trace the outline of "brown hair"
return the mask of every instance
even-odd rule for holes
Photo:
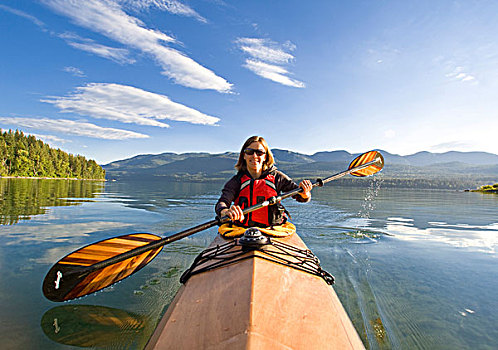
[[[235,168],[239,171],[243,170],[247,170],[246,163],[244,157],[244,151],[250,144],[254,142],[258,142],[264,147],[266,154],[266,158],[263,164],[262,170],[264,171],[268,169],[274,165],[274,158],[272,153],[268,146],[267,142],[263,137],[259,136],[251,136],[246,140],[241,149],[237,163],[236,162]]]

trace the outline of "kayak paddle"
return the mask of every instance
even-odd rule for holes
[[[228,217],[224,216],[193,227],[166,237],[162,237],[148,233],[134,233],[103,240],[83,247],[59,260],[48,272],[43,282],[43,294],[50,300],[58,302],[74,299],[90,294],[107,287],[129,276],[147,265],[162,249],[165,245],[207,229],[231,221]],[[383,168],[384,162],[383,156],[378,151],[370,151],[356,157],[350,164],[347,170],[322,179],[317,179],[313,187],[322,186],[326,183],[349,174],[360,177],[370,176],[378,172]],[[269,205],[273,205],[287,198],[302,192],[302,187],[272,198],[243,210],[244,215]]]

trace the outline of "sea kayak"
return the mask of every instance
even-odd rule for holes
[[[193,265],[182,277],[183,284],[158,325],[145,349],[365,349],[363,344],[331,285],[333,277],[321,269],[319,262],[296,233],[284,238],[256,238],[258,232],[229,240],[218,235],[209,248],[198,256]]]

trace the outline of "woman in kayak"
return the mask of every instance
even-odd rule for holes
[[[220,217],[227,216],[233,221],[240,225],[247,227],[266,227],[276,225],[281,225],[287,221],[284,207],[279,203],[275,205],[264,207],[247,215],[243,215],[243,209],[264,201],[269,198],[300,187],[304,190],[293,197],[299,202],[305,202],[310,201],[312,185],[309,180],[303,180],[298,186],[291,178],[275,168],[273,156],[264,138],[259,136],[252,136],[246,140],[241,149],[237,163],[235,167],[239,172],[225,184],[221,195],[215,207],[216,214]]]

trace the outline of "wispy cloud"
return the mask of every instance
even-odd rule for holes
[[[477,82],[476,78],[472,75],[466,72],[465,71],[464,67],[460,66],[457,66],[449,73],[445,76],[451,79],[463,82],[470,82],[477,83]]]
[[[126,6],[136,10],[140,10],[147,9],[153,7],[163,10],[167,11],[173,14],[178,15],[195,18],[197,20],[203,23],[207,23],[207,20],[190,7],[176,0],[119,0],[119,2]]]
[[[289,53],[284,51],[283,48],[285,48],[292,52],[295,48],[295,44],[287,43],[281,48],[275,43],[271,41],[266,39],[254,38],[240,38],[236,41],[241,50],[258,60],[267,62],[271,63],[282,64],[288,63],[293,60],[294,56]]]
[[[31,135],[37,138],[46,142],[52,142],[63,143],[72,142],[70,141],[56,136],[50,135],[45,135],[32,133],[28,133],[28,135]]]
[[[470,145],[469,143],[460,141],[449,141],[451,142],[446,142],[431,146],[429,148],[430,151],[443,152],[449,151],[453,150],[464,149],[468,148]]]
[[[52,131],[70,135],[82,136],[100,139],[115,140],[121,140],[137,138],[147,138],[150,136],[130,131],[112,128],[108,128],[102,127],[89,123],[63,119],[55,119],[43,118],[39,119],[18,117],[0,117],[0,121],[8,125],[14,125],[17,127],[21,127],[38,130]]]
[[[19,10],[3,5],[0,4],[0,9],[9,12],[13,14],[24,18],[27,19],[44,30],[46,30],[45,28],[45,24],[37,18],[31,15]]]
[[[305,84],[299,80],[293,79],[288,76],[290,72],[282,66],[293,61],[294,57],[289,51],[293,51],[296,46],[289,42],[280,45],[268,39],[254,38],[239,38],[235,41],[240,50],[251,57],[245,60],[244,66],[256,74],[262,77],[284,85],[293,87],[304,88]]]
[[[180,52],[163,44],[168,43],[177,43],[176,39],[160,31],[146,28],[145,24],[138,19],[125,13],[119,4],[113,1],[93,0],[80,1],[74,0],[41,0],[55,11],[72,19],[76,24],[99,33],[128,47],[139,50],[153,57],[163,69],[162,73],[172,79],[175,83],[185,86],[198,89],[210,89],[222,92],[230,92],[233,86],[224,79]]]
[[[119,63],[133,63],[136,61],[127,57],[129,51],[125,49],[114,48],[107,46],[95,43],[85,43],[69,42],[68,44],[73,47],[78,49],[92,53],[102,57],[107,58]]]
[[[58,36],[63,39],[71,46],[78,49],[92,53],[105,58],[110,59],[118,63],[123,64],[130,64],[135,62],[135,60],[129,57],[129,50],[121,48],[117,48],[111,47],[105,45],[99,44],[90,39],[84,38],[72,33],[63,33]]]
[[[292,79],[287,76],[289,72],[284,68],[280,66],[268,64],[260,61],[247,59],[244,66],[258,75],[262,77],[284,85],[293,87],[304,88],[305,84],[297,80]]]
[[[70,66],[66,66],[68,67],[64,67],[63,70],[64,71],[78,77],[85,77],[85,75],[83,71],[78,68]]]
[[[74,93],[65,97],[52,97],[41,101],[53,104],[63,112],[73,112],[85,116],[96,118],[120,121],[119,122],[162,127],[169,127],[169,125],[158,120],[169,120],[185,122],[196,124],[213,125],[218,122],[220,118],[213,117],[181,104],[171,101],[167,96],[154,93],[130,86],[104,83],[93,83],[76,89]]]

